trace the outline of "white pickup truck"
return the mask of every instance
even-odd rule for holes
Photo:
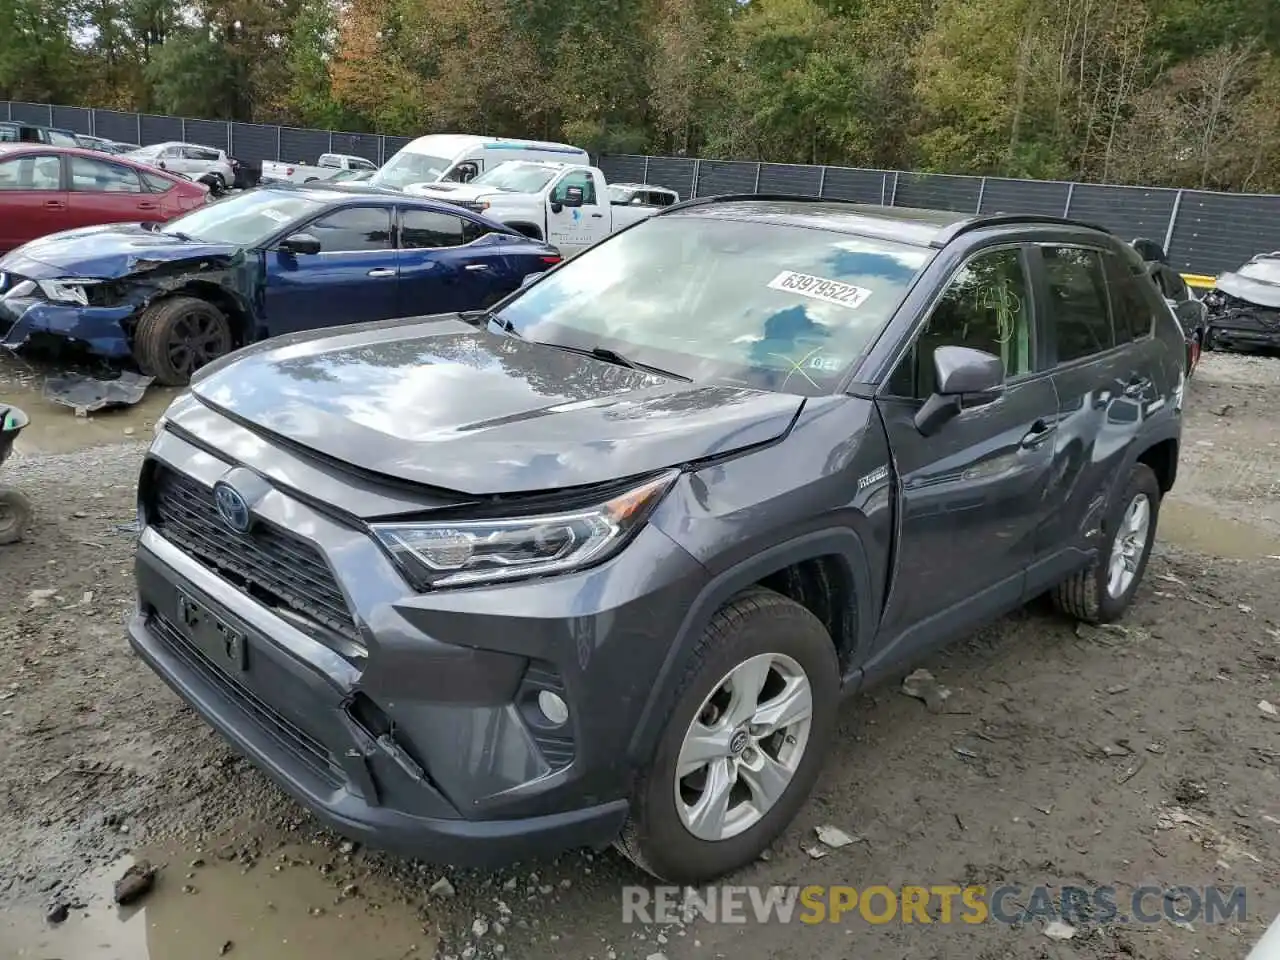
[[[679,199],[677,194],[664,188],[628,184],[630,190],[616,197],[599,168],[551,161],[508,161],[491,168],[465,184],[449,182],[417,183],[404,187],[405,194],[434,197],[480,213],[536,239],[542,239],[558,247],[565,258],[571,257],[627,226],[648,217]]]
[[[320,156],[317,165],[295,164],[278,161],[265,161],[262,166],[262,181],[305,183],[326,180],[345,170],[362,171],[377,171],[377,165],[360,156],[327,153]]]

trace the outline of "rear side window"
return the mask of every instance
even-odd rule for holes
[[[1113,254],[1106,254],[1104,258],[1116,341],[1122,344],[1151,335],[1154,316],[1151,301],[1145,287],[1150,283],[1147,274],[1133,274],[1121,258]]]
[[[488,231],[472,221],[455,215],[426,210],[404,209],[401,215],[401,247],[407,249],[424,249],[462,246],[478,238]]]
[[[25,155],[0,161],[0,190],[33,191],[57,191],[61,189],[61,161],[58,156],[38,155]]]
[[[142,172],[141,176],[144,183],[151,192],[160,193],[164,193],[175,187],[175,182],[159,175],[147,172]]]
[[[1043,247],[1042,253],[1047,283],[1047,323],[1056,344],[1056,358],[1059,363],[1069,362],[1105,352],[1116,345],[1108,305],[1108,292],[1100,251],[1075,247]]]
[[[79,192],[129,193],[143,192],[138,176],[132,168],[119,164],[77,156],[71,158],[71,190]]]

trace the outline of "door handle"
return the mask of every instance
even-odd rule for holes
[[[390,277],[396,275],[397,270],[390,268],[376,268],[369,271],[367,275],[373,278],[381,278]]]
[[[1040,446],[1055,430],[1056,426],[1048,423],[1043,420],[1037,420],[1023,437],[1020,442],[1020,446],[1025,449],[1034,449]]]
[[[157,209],[157,204],[150,202],[142,202],[138,204],[138,209],[143,210],[153,210]]]
[[[596,213],[591,214],[592,219],[593,218],[602,218],[604,214],[596,212],[598,213]]]
[[[46,208],[55,209],[65,209],[65,202],[60,200],[47,200],[44,204]]]
[[[469,263],[464,266],[467,271],[484,271],[489,269],[487,264],[481,263]]]

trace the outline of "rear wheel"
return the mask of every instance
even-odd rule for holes
[[[1076,574],[1056,587],[1052,594],[1056,606],[1067,614],[1087,623],[1107,623],[1120,618],[1127,609],[1143,577],[1155,536],[1162,492],[1154,472],[1144,464],[1134,464],[1124,491],[1112,508],[1105,525],[1106,539],[1093,566]]]
[[[832,640],[819,620],[801,605],[770,590],[755,588],[736,597],[716,613],[693,654],[679,698],[659,742],[653,762],[637,788],[618,848],[641,868],[666,882],[692,884],[708,881],[753,862],[787,826],[806,799],[818,775],[834,727],[839,697],[839,668]]]
[[[233,346],[231,328],[227,316],[212,304],[196,298],[179,296],[154,303],[145,310],[135,329],[134,344],[135,357],[144,372],[165,386],[185,386],[197,369],[229,352]]]

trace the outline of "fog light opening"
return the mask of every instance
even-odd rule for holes
[[[550,723],[556,726],[561,726],[567,722],[569,715],[569,708],[564,699],[554,692],[547,690],[543,690],[538,693],[537,703],[540,710]]]

